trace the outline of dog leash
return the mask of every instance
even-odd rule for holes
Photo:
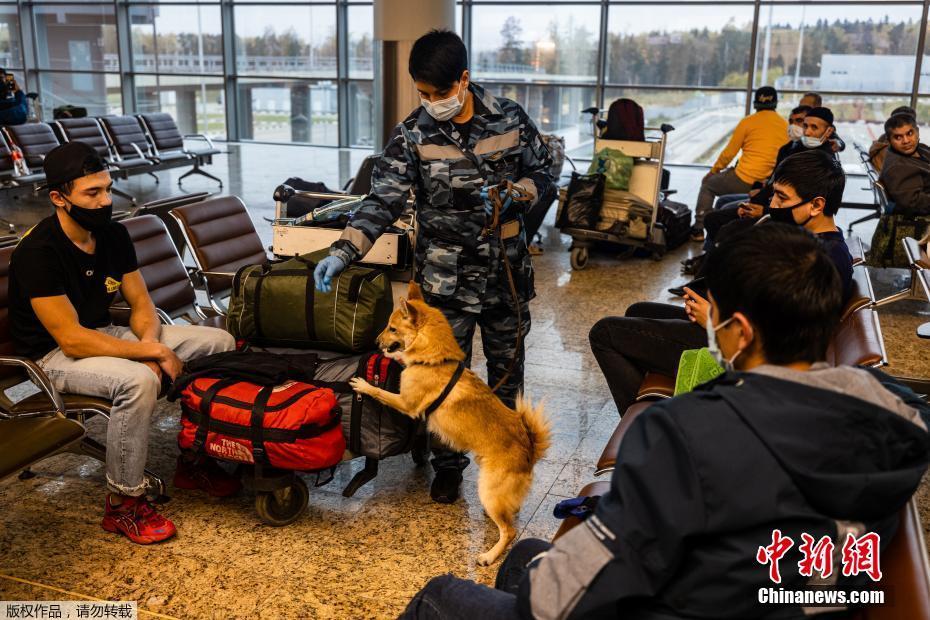
[[[438,409],[449,395],[463,374],[465,367],[464,361],[459,361],[453,374],[441,393],[425,410],[425,417],[427,418]]]
[[[514,202],[532,202],[532,196],[527,195],[511,181],[507,180],[499,185],[489,188],[488,197],[492,207],[492,223],[486,228],[487,232],[496,235],[511,295],[516,309],[517,329],[516,347],[505,374],[500,378],[492,389],[495,394],[512,374],[523,345],[522,310],[506,248],[502,234],[500,217],[504,209],[502,195]],[[504,186],[503,192],[500,185]]]

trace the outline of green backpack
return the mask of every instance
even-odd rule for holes
[[[392,284],[383,270],[351,265],[333,280],[331,293],[321,293],[315,289],[313,271],[317,263],[328,255],[328,248],[313,253],[267,264],[246,266],[239,269],[234,278],[226,326],[233,336],[257,345],[322,349],[344,352],[363,352],[375,348],[375,339],[386,326],[393,308]]]
[[[705,347],[700,349],[684,351],[681,356],[676,377],[674,396],[690,392],[697,386],[713,379],[725,372],[710,353],[709,349]]]
[[[608,148],[602,148],[594,157],[588,170],[588,174],[603,174],[605,178],[605,188],[628,191],[634,163],[633,158],[616,149]]]

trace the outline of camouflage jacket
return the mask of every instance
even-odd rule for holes
[[[352,218],[340,240],[334,243],[330,252],[350,262],[365,255],[379,235],[401,215],[411,189],[414,193],[418,230],[415,273],[430,303],[478,313],[483,306],[513,299],[503,272],[499,241],[483,235],[488,222],[479,189],[509,180],[521,183],[538,198],[555,182],[550,172],[551,157],[531,119],[518,103],[491,95],[475,83],[468,86],[474,97],[474,112],[468,136],[461,136],[452,121],[437,122],[420,106],[396,127],[372,173],[372,189]],[[533,272],[524,234],[504,242],[521,303],[534,297]],[[513,206],[504,221],[521,215]]]

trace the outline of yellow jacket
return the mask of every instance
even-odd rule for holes
[[[778,151],[788,140],[787,131],[787,121],[774,110],[761,110],[739,121],[728,143],[711,169],[712,174],[725,169],[737,154],[742,150],[742,154],[735,168],[735,173],[740,179],[749,184],[767,179],[772,174]]]

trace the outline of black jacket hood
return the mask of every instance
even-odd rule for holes
[[[802,384],[752,373],[735,372],[726,374],[697,388],[705,398],[720,398],[761,441],[792,479],[811,506],[826,516],[839,520],[870,521],[884,518],[897,512],[910,498],[918,486],[930,461],[930,433],[908,420],[884,408],[854,397]]]

